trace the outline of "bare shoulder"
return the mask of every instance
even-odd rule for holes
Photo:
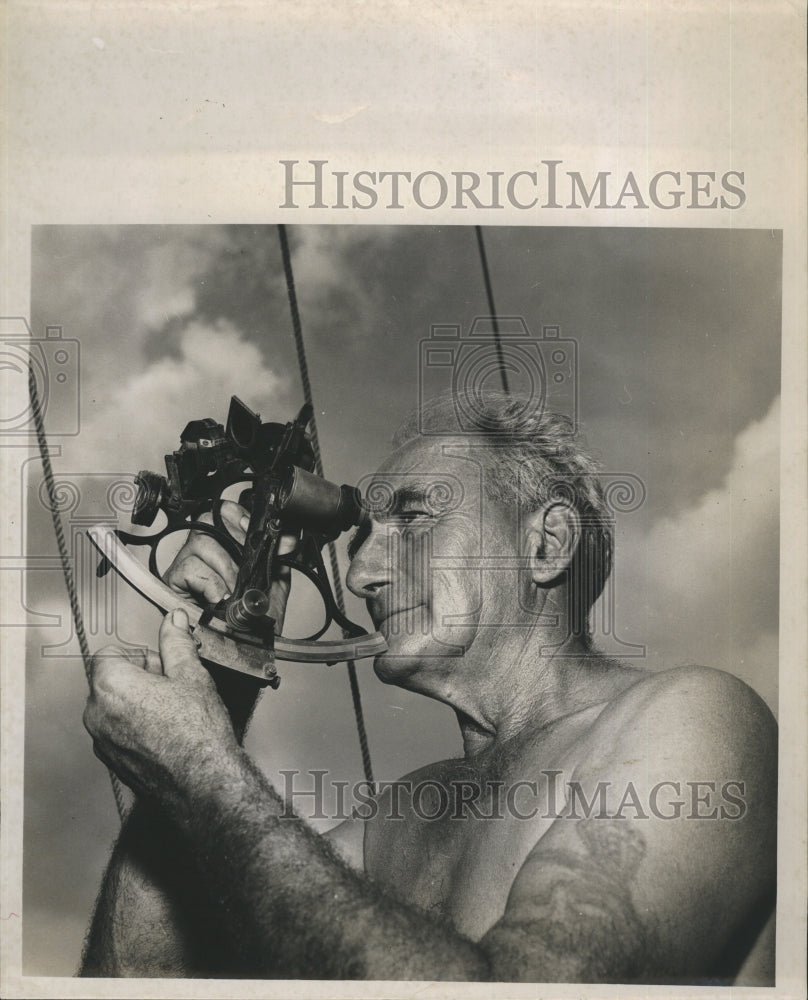
[[[407,811],[410,798],[406,790],[420,781],[435,780],[442,772],[442,765],[438,763],[424,767],[410,773],[395,781],[380,782],[374,794],[369,791],[363,795],[359,804],[351,817],[325,833],[324,838],[345,864],[357,871],[367,871],[375,867],[386,851],[395,850],[398,838],[390,835],[405,833],[403,823],[384,823],[387,818],[402,819],[404,814],[401,810]]]
[[[755,706],[771,714],[760,696],[747,684],[732,673],[702,665],[690,664],[656,672],[646,673],[638,683],[628,688],[624,693],[628,701],[630,697],[644,699],[669,698],[679,700],[695,698],[702,699],[714,707],[731,710],[735,707]]]
[[[777,729],[770,711],[753,690],[729,673],[702,667],[688,667],[644,676],[609,702],[582,737],[576,751],[566,805],[530,851],[512,885],[504,915],[481,940],[502,977],[534,981],[552,974],[559,981],[627,982],[694,981],[702,975],[732,982],[773,909],[776,879]]]
[[[688,666],[649,675],[622,693],[603,711],[589,733],[575,767],[574,779],[590,790],[605,778],[612,783],[608,791],[609,813],[620,818],[638,802],[642,803],[635,815],[648,821],[640,825],[649,851],[662,855],[666,850],[699,853],[704,863],[750,871],[746,884],[752,897],[773,883],[776,852],[777,780],[777,725],[765,702],[745,683],[727,672],[700,666]],[[699,822],[668,822],[668,814]],[[728,822],[704,823],[709,818]]]
[[[776,770],[777,748],[777,725],[771,712],[763,700],[750,686],[728,672],[703,666],[690,665],[647,675],[623,692],[602,712],[592,730],[588,742],[592,751],[601,754],[609,750],[627,750],[633,745],[645,753],[657,746],[669,761],[675,760],[677,752],[692,760],[701,759],[706,766],[721,759],[746,764],[757,772],[771,776]]]
[[[409,772],[394,781],[381,782],[375,799],[379,812],[383,812],[382,806],[388,805],[397,811],[398,805],[409,800],[411,790],[417,786],[432,782],[446,784],[467,772],[471,773],[471,768],[463,759],[453,758],[440,760],[424,765]]]

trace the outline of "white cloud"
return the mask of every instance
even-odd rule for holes
[[[648,550],[659,558],[648,567],[657,571],[671,590],[678,593],[686,589],[706,597],[713,588],[714,576],[745,560],[744,553],[753,549],[761,533],[767,534],[777,516],[779,500],[779,429],[780,409],[778,396],[765,417],[747,426],[736,439],[731,469],[721,487],[708,492],[694,505],[677,516],[663,518],[655,524],[648,539]]]
[[[226,231],[219,227],[201,227],[190,232],[184,228],[176,232],[171,232],[144,248],[141,273],[138,283],[139,287],[135,301],[134,327],[140,334],[159,328],[172,319],[192,316],[196,307],[198,278],[211,266],[228,241]]]
[[[777,677],[779,458],[780,405],[777,397],[765,417],[748,425],[736,438],[731,468],[720,488],[712,489],[679,515],[658,519],[644,536],[632,535],[628,522],[619,540],[617,569],[618,635],[648,645],[649,665],[658,667],[693,661],[726,669],[743,677],[772,703]]]
[[[233,325],[224,320],[211,326],[192,321],[180,337],[180,357],[163,357],[119,384],[106,386],[94,405],[85,409],[78,446],[71,454],[70,466],[73,471],[117,471],[127,468],[160,468],[162,455],[178,446],[180,432],[188,421],[209,416],[224,423],[231,395],[236,394],[255,411],[268,410],[274,397],[283,392],[285,382],[265,364],[258,348],[247,341]]]
[[[142,295],[140,315],[143,327],[150,328],[157,328],[172,319],[192,314],[196,304],[196,297],[193,289],[188,285],[177,288],[167,283],[164,288],[151,286],[147,294]]]

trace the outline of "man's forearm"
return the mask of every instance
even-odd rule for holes
[[[302,822],[285,815],[283,802],[244,753],[229,762],[224,780],[200,782],[193,796],[170,807],[193,847],[198,866],[210,875],[212,888],[238,940],[243,974],[297,978],[449,980],[485,980],[489,969],[482,950],[444,924],[383,894],[371,881],[346,867],[327,843]]]
[[[86,976],[184,976],[220,974],[235,968],[224,947],[218,926],[213,934],[210,906],[199,891],[200,877],[193,867],[185,840],[169,822],[161,810],[152,803],[137,802],[123,826],[103,880],[85,947],[80,974]]]
[[[160,633],[161,675],[117,652],[93,658],[90,696],[83,718],[99,752],[141,796],[156,800],[179,837],[167,853],[159,841],[135,865],[135,899],[140,906],[141,891],[157,889],[164,908],[155,919],[181,931],[177,941],[182,962],[201,954],[219,938],[234,944],[230,968],[240,976],[407,979],[485,979],[488,966],[474,945],[446,926],[390,899],[344,865],[323,841],[298,820],[281,818],[283,804],[238,744],[221,700],[198,657],[185,615],[176,612],[162,621]],[[131,911],[122,888],[109,878],[110,899],[103,895],[96,925],[111,923]],[[209,902],[197,934],[193,897],[188,891],[203,887]],[[149,947],[136,940],[135,954],[149,955]],[[94,933],[88,959],[99,952]],[[126,970],[129,951],[116,963]],[[134,851],[137,838],[124,845]],[[178,884],[174,863],[183,875]]]

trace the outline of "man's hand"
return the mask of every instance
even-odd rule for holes
[[[230,595],[235,587],[238,571],[238,565],[213,537],[205,533],[192,530],[164,575],[164,581],[177,592],[194,598],[198,602],[213,605]],[[288,567],[278,566],[271,585],[269,615],[275,619],[277,633],[281,633],[291,584],[291,572]],[[240,545],[244,543],[250,519],[249,512],[243,507],[231,501],[223,501],[221,508],[221,516],[227,530]],[[298,535],[286,533],[281,536],[277,553],[283,555],[293,551],[298,541]],[[212,525],[212,515],[204,514],[198,520]]]
[[[164,576],[164,580],[175,592],[191,597],[203,605],[214,605],[231,594],[236,585],[238,566],[216,539],[206,533],[191,530]],[[261,689],[253,680],[225,668],[211,668],[220,695],[228,709],[238,738],[242,739]],[[276,566],[269,594],[270,600],[268,613],[275,621],[275,634],[281,633],[291,586],[291,570],[284,566]],[[233,501],[223,501],[221,508],[222,520],[228,532],[240,544],[244,543],[250,520],[249,511]],[[298,541],[298,534],[281,534],[277,552],[282,555],[293,551]],[[213,520],[211,514],[204,514],[198,520],[211,525]]]
[[[186,800],[190,785],[204,781],[207,774],[224,772],[241,752],[229,716],[210,675],[200,661],[185,612],[177,610],[163,620],[159,637],[160,655],[150,652],[145,655],[108,646],[95,655],[91,663],[91,690],[83,720],[93,738],[95,753],[135,791],[170,806]]]

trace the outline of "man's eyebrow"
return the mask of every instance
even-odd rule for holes
[[[425,503],[431,484],[419,484],[417,483],[397,488],[393,493],[389,512],[394,513],[400,511],[403,507],[410,503]]]
[[[347,548],[348,556],[351,560],[370,534],[372,520],[381,521],[388,517],[394,517],[404,511],[408,504],[426,505],[430,492],[434,487],[434,480],[409,484],[396,489],[392,492],[389,503],[386,503],[382,509],[377,511],[370,510],[365,513],[359,525],[349,540]]]

